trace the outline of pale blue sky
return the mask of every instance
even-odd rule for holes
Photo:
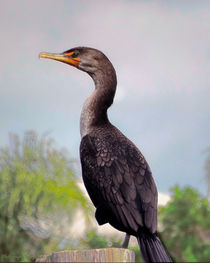
[[[118,87],[115,103],[109,111],[110,120],[127,135],[142,151],[150,165],[159,190],[167,193],[169,188],[177,184],[184,186],[188,184],[198,189],[205,194],[206,190],[204,179],[204,173],[205,149],[210,146],[210,122],[209,55],[209,17],[210,1],[130,1],[120,0],[84,1],[25,0],[21,1],[1,1],[0,22],[1,42],[0,79],[1,83],[0,94],[0,145],[6,145],[8,141],[8,132],[14,132],[21,135],[28,129],[36,130],[40,134],[50,130],[50,135],[57,142],[58,146],[67,148],[74,159],[79,157],[78,151],[80,139],[79,130],[79,116],[83,102],[93,89],[93,83],[88,75],[64,64],[52,61],[37,59],[40,51],[61,52],[79,45],[92,47],[100,49],[109,57],[116,69],[118,77]]]

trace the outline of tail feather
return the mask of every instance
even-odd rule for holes
[[[143,258],[145,262],[172,262],[172,260],[169,254],[164,246],[160,240],[157,235],[153,234],[153,235],[145,233],[141,233],[137,238],[142,255]]]

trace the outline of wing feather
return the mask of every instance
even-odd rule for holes
[[[84,182],[91,199],[98,210],[100,206],[100,213],[97,213],[97,219],[100,223],[105,221],[108,222],[118,229],[132,233],[137,232],[139,228],[146,227],[150,232],[155,233],[157,226],[157,192],[155,184],[153,180],[151,171],[143,156],[140,152],[128,139],[123,136],[102,136],[104,137],[87,135],[81,140],[80,153],[83,177]],[[106,215],[107,220],[103,219],[103,208]]]

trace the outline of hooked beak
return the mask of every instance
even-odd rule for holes
[[[79,67],[78,66],[80,62],[79,58],[72,58],[71,55],[73,54],[67,53],[69,54],[61,53],[62,54],[52,53],[42,52],[39,54],[39,58],[46,58],[56,60],[70,65],[75,67]]]

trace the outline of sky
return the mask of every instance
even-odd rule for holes
[[[183,187],[189,185],[199,190],[202,194],[206,194],[204,164],[206,157],[205,151],[210,145],[210,124],[209,47],[210,1],[179,0],[173,1],[98,0],[58,0],[34,0],[10,1],[2,0],[0,12],[1,53],[0,68],[0,147],[8,145],[8,134],[12,132],[22,136],[26,130],[34,130],[40,135],[47,132],[55,141],[58,147],[63,147],[68,150],[73,158],[79,159],[79,145],[80,141],[79,126],[79,119],[82,106],[87,96],[93,91],[94,87],[92,80],[87,74],[65,64],[49,60],[41,60],[37,57],[41,51],[56,52],[61,52],[77,46],[87,46],[99,49],[105,53],[111,61],[116,69],[118,80],[117,92],[113,106],[109,110],[109,118],[128,138],[132,140],[145,156],[152,170],[159,191],[169,194],[169,189],[177,184]]]

